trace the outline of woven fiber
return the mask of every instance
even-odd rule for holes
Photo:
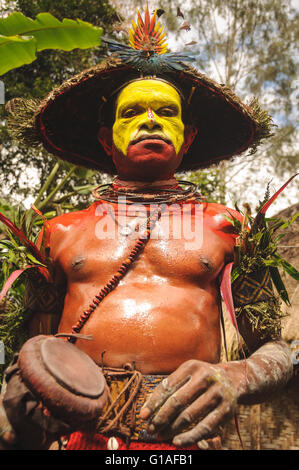
[[[240,406],[238,410],[238,418],[241,435],[245,450],[299,450],[299,377],[295,377],[287,388],[280,396],[268,402],[251,406]],[[241,450],[240,442],[236,432],[234,421],[232,421],[225,426],[222,437],[223,447],[230,450]]]
[[[233,291],[234,299],[234,304],[236,308],[246,305],[268,300],[268,299],[273,297],[273,292],[269,269],[264,270],[260,271],[241,276],[234,282],[232,287]]]
[[[153,436],[149,435],[146,429],[147,425],[146,421],[142,420],[139,415],[140,410],[147,398],[161,382],[167,376],[161,375],[143,375],[138,371],[127,369],[111,369],[103,368],[103,372],[109,389],[108,400],[98,424],[96,432],[111,435],[117,435],[126,439],[144,441],[151,441],[155,440]]]

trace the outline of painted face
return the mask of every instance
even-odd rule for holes
[[[170,85],[161,81],[147,79],[149,80],[141,80],[130,84],[122,90],[118,98],[116,110],[116,117],[113,129],[113,141],[116,148],[124,155],[126,155],[130,146],[136,145],[141,142],[145,142],[152,141],[152,146],[156,142],[163,141],[174,147],[176,154],[178,154],[184,141],[184,125],[181,118],[181,101],[178,92]]]

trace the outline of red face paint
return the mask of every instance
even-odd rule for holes
[[[151,108],[148,108],[147,112],[148,114],[148,118],[151,122],[155,122],[155,118],[153,112]]]

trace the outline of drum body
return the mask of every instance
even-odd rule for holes
[[[42,405],[54,418],[59,419],[78,429],[83,429],[96,423],[102,411],[107,399],[107,388],[105,379],[100,369],[89,356],[72,344],[64,339],[51,336],[39,335],[27,341],[19,352],[18,365],[21,378],[30,391]]]

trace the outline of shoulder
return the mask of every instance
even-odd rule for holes
[[[49,245],[53,235],[57,236],[61,239],[65,235],[68,233],[73,233],[82,229],[82,227],[88,223],[90,219],[94,219],[97,209],[101,203],[95,202],[89,207],[83,210],[66,213],[53,218],[46,223],[40,235],[40,239],[44,238],[47,247]]]
[[[79,226],[83,223],[90,218],[94,217],[99,203],[96,202],[89,207],[85,209],[78,211],[71,212],[55,217],[48,222],[47,226],[47,230],[51,232],[58,230],[64,230],[71,226],[76,227],[74,226]]]
[[[218,203],[207,203],[205,204],[204,205],[204,210],[209,216],[213,217],[213,216],[220,220],[227,220],[227,218],[233,220],[233,218],[237,218],[241,223],[243,219],[243,218],[242,214],[234,209],[228,207]],[[226,222],[230,223],[229,221]]]
[[[214,231],[220,232],[224,233],[229,234],[235,238],[238,232],[233,224],[234,219],[237,219],[241,224],[243,221],[243,217],[241,213],[236,210],[218,203],[205,203],[203,209],[204,217],[208,217],[207,218]]]

